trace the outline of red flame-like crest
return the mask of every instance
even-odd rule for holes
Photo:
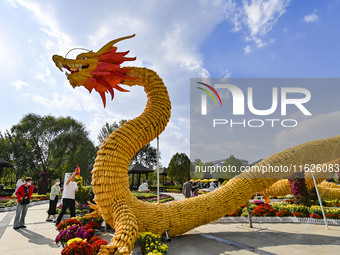
[[[114,89],[123,92],[129,92],[118,85],[125,79],[135,79],[135,77],[130,77],[125,74],[129,71],[131,71],[127,68],[121,68],[120,65],[125,61],[133,61],[137,59],[135,58],[125,57],[130,51],[122,52],[116,52],[118,48],[113,46],[111,49],[107,50],[101,55],[98,58],[98,64],[96,68],[90,74],[93,76],[87,80],[84,85],[89,91],[91,93],[94,88],[100,95],[103,101],[104,109],[106,105],[106,100],[105,93],[108,92],[111,94],[111,99],[115,98],[114,97]]]

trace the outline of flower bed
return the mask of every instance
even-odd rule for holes
[[[72,255],[76,254],[95,255],[99,252],[101,245],[106,245],[109,243],[103,239],[95,234],[95,229],[98,229],[100,227],[101,219],[99,218],[87,219],[76,217],[66,220],[62,221],[57,227],[59,233],[55,239],[55,241],[58,245],[63,247],[61,254],[64,255]],[[161,237],[150,232],[143,232],[138,235],[138,240],[139,244],[144,255],[163,255],[167,254],[168,249],[167,245],[166,245],[161,242]]]
[[[133,191],[132,194],[140,200],[146,202],[150,202],[152,203],[157,202],[157,194],[152,192],[139,192]],[[160,194],[160,203],[164,203],[167,202],[174,200],[174,199],[172,196],[164,194]]]
[[[55,240],[58,245],[64,247],[61,253],[62,255],[81,254],[88,254],[90,255],[98,253],[101,245],[106,245],[107,243],[105,240],[95,235],[95,229],[98,229],[102,220],[99,218],[87,219],[77,217],[62,221],[57,227],[59,233]]]
[[[143,232],[138,235],[138,241],[141,248],[142,253],[145,255],[160,255],[167,254],[168,249],[167,245],[162,243],[161,241],[161,237],[158,235],[154,234],[150,232]]]
[[[315,224],[324,225],[324,219],[311,218],[307,217],[296,217],[290,216],[286,217],[270,216],[268,217],[253,217],[252,220],[253,223],[296,223]],[[240,216],[238,217],[224,217],[216,221],[216,223],[248,223],[248,218],[246,217]],[[340,219],[327,219],[328,226],[329,225],[340,226]]]
[[[309,207],[308,206],[291,204],[286,202],[282,202],[278,203],[269,204],[265,203],[261,204],[257,203],[256,204],[252,203],[250,205],[250,211],[252,216],[259,217],[267,217],[272,216],[285,217],[289,216],[298,217],[308,217],[318,219],[322,219],[322,214],[321,207],[316,205]],[[326,213],[326,218],[333,219],[340,219],[340,208],[334,208],[324,207],[325,215]],[[234,211],[226,216],[232,217],[236,217],[241,216],[245,217],[248,215],[245,205],[239,207]]]
[[[15,195],[11,195],[13,196],[4,196],[0,197],[0,208],[11,207],[16,206],[17,202],[17,199]],[[31,198],[31,202],[35,202],[47,200],[49,199],[49,195],[40,195],[36,193],[34,193]]]

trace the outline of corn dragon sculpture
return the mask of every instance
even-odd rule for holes
[[[166,230],[170,236],[180,235],[196,227],[216,220],[233,211],[239,206],[246,203],[254,193],[262,191],[269,195],[285,193],[289,184],[281,178],[289,176],[293,173],[286,173],[264,174],[253,171],[243,173],[232,179],[225,185],[213,192],[193,198],[161,204],[146,203],[139,200],[130,193],[127,168],[132,158],[140,149],[162,133],[170,118],[171,105],[167,90],[161,78],[153,71],[145,68],[120,66],[123,62],[136,60],[125,56],[129,52],[117,52],[116,43],[134,36],[134,35],[114,40],[108,43],[97,52],[91,51],[79,54],[75,59],[69,59],[56,55],[51,58],[60,70],[67,69],[67,78],[73,87],[84,86],[90,93],[93,89],[99,93],[103,101],[105,108],[106,102],[105,93],[110,93],[113,100],[114,94],[114,89],[124,92],[128,91],[118,84],[133,86],[138,85],[143,87],[148,99],[144,112],[138,117],[127,122],[108,136],[99,149],[92,172],[92,182],[96,204],[92,206],[97,210],[89,216],[99,215],[115,230],[115,234],[110,244],[101,246],[100,254],[129,254],[133,248],[139,232],[149,231],[162,235]],[[277,165],[294,164],[299,165],[308,163],[323,164],[331,164],[340,163],[340,136],[329,138],[302,144],[273,155],[258,164],[265,165]],[[323,184],[319,188],[332,190],[332,196],[339,196],[340,190],[336,187],[328,187]],[[318,174],[317,179],[319,183],[329,176]],[[313,187],[311,179],[307,182],[309,190]]]

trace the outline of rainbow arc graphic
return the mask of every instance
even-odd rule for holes
[[[202,82],[196,82],[198,83],[205,86],[211,90],[217,97],[222,107],[222,102],[220,97],[216,90],[210,85],[207,84]],[[208,94],[213,100],[215,104],[216,106],[217,104],[217,103],[214,96],[213,95],[210,91],[204,88],[198,87],[197,88],[201,90],[202,90]]]

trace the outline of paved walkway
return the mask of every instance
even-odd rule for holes
[[[182,236],[173,238],[171,242],[166,243],[169,247],[169,255],[218,255],[235,254],[239,255],[254,254],[262,254],[266,255],[281,254],[311,254],[324,255],[339,254],[340,248],[340,226],[331,226],[328,232],[323,225],[317,225],[282,223],[276,224],[254,224],[255,229],[251,230],[245,225],[236,224],[212,223],[192,230]],[[15,212],[8,212],[0,213],[0,254],[13,255],[25,254],[36,255],[59,255],[61,251],[54,242],[57,232],[53,223],[45,222],[48,204],[44,204],[30,207],[26,219],[27,229],[13,230],[13,223]],[[112,238],[112,233],[106,233],[102,237],[108,241]],[[180,195],[176,198],[180,199]]]
[[[175,198],[173,199],[176,201],[183,199],[184,199],[184,195],[181,193],[172,193],[168,192],[170,193],[166,192],[162,192],[161,194],[164,194],[169,195]]]
[[[26,229],[14,230],[13,226],[15,211],[0,213],[0,235],[2,230],[4,230],[2,235],[0,238],[0,254],[9,255],[25,254],[36,255],[40,254],[49,255],[55,255],[60,254],[60,250],[54,242],[57,232],[53,223],[46,222],[46,211],[48,208],[48,204],[43,204],[29,207],[26,219]]]

